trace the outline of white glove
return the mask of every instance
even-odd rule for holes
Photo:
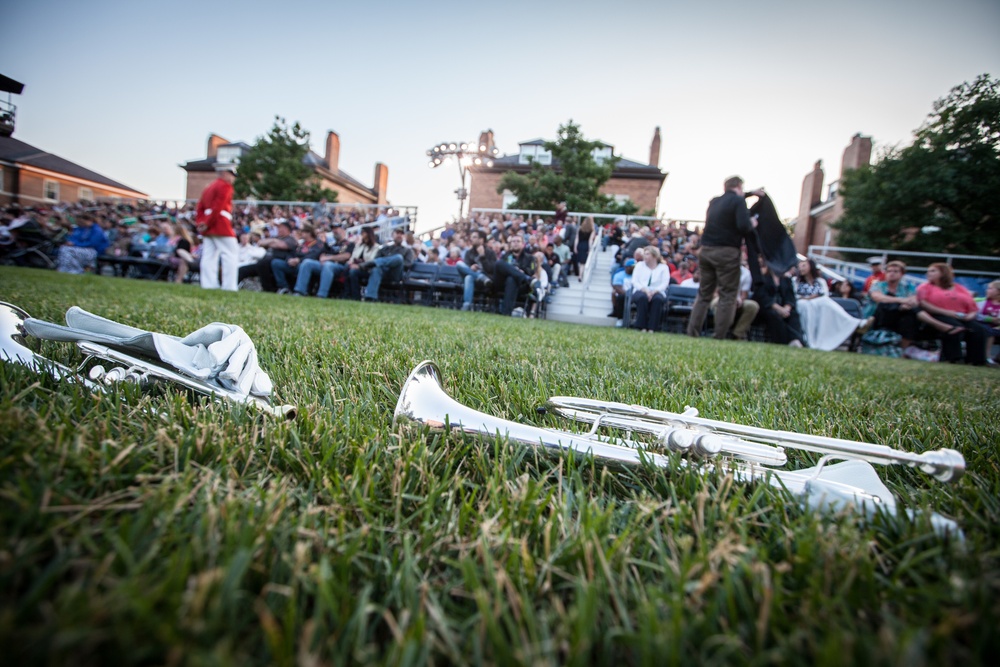
[[[154,358],[173,367],[180,373],[209,382],[213,382],[224,388],[263,397],[270,396],[273,386],[268,376],[259,366],[255,346],[240,326],[222,323],[212,323],[182,338],[159,333],[149,332],[106,319],[74,306],[66,314],[67,327],[31,318],[25,320],[24,326],[28,333],[39,338],[66,342],[89,341],[102,344],[126,352]]]

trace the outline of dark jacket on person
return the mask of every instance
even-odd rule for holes
[[[621,263],[630,258],[632,258],[636,250],[643,248],[649,245],[649,241],[642,235],[633,237],[626,243],[619,253],[620,257],[619,258]]]
[[[794,311],[796,303],[795,288],[790,278],[782,276],[776,286],[771,274],[762,275],[762,282],[754,285],[752,297],[759,305],[761,310],[769,309],[776,303],[783,306],[791,306]]]
[[[495,252],[487,246],[484,246],[484,254],[480,256],[474,246],[467,249],[464,255],[463,261],[470,267],[474,264],[479,264],[481,268],[481,272],[488,276],[492,276],[494,272],[497,259]]]
[[[753,228],[744,197],[729,189],[722,195],[711,200],[706,215],[706,222],[701,241],[701,246],[712,247],[734,247],[739,248],[742,244],[744,236],[750,233]]]
[[[414,253],[412,247],[404,243],[402,244],[391,243],[381,246],[375,257],[388,257],[394,255],[402,255],[404,264],[403,266],[404,270],[409,270],[412,266],[414,262]]]
[[[324,241],[317,239],[312,245],[307,247],[304,245],[298,246],[292,256],[301,259],[312,259],[318,261],[321,255],[330,253],[329,247]]]
[[[278,248],[269,248],[267,252],[266,258],[269,262],[272,259],[288,259],[295,256],[298,245],[297,239],[292,234],[276,238],[285,245],[286,249]]]
[[[530,277],[534,276],[536,265],[534,256],[526,247],[521,253],[519,257],[509,251],[504,253],[499,261],[515,265],[524,273]]]

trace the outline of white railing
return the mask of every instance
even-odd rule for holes
[[[954,274],[961,276],[1000,278],[1000,258],[996,257],[947,253],[936,253],[822,245],[809,245],[807,252],[808,257],[848,279],[855,282],[862,280],[871,272],[868,263],[850,261],[838,256],[844,253],[858,253],[866,255],[883,257],[883,264],[893,258],[902,258],[906,257],[925,258],[943,262],[953,267]],[[958,268],[954,267],[957,259],[959,264],[969,261],[992,263],[997,266],[997,271]],[[921,277],[905,274],[903,280],[917,286],[925,280]],[[907,263],[907,271],[924,272],[929,267]],[[865,272],[863,276],[858,272]]]
[[[597,262],[598,248],[601,244],[601,239],[603,235],[603,228],[598,225],[595,229],[596,233],[591,236],[590,243],[590,248],[587,261],[582,269],[583,274],[581,278],[582,285],[580,305],[580,315],[584,313],[586,297],[595,267]]]
[[[588,217],[615,220],[622,219],[626,221],[640,220],[643,221],[662,221],[658,217],[630,215],[567,211],[567,216],[571,216],[577,218],[583,218]],[[487,208],[474,208],[469,213],[493,213],[505,215],[508,214],[541,216],[553,216],[556,212],[552,210],[505,209]]]

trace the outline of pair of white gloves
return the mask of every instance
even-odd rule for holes
[[[208,325],[182,338],[143,330],[106,319],[74,306],[66,312],[66,327],[30,317],[23,322],[26,332],[41,339],[66,342],[88,341],[104,345],[127,353],[159,360],[187,376],[216,384],[224,389],[261,397],[269,397],[273,388],[270,378],[259,366],[255,345],[240,326],[216,322]]]

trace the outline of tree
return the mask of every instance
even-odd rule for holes
[[[253,146],[243,154],[240,161],[237,178],[234,187],[237,198],[253,197],[260,200],[295,201],[317,201],[323,197],[332,202],[337,200],[337,193],[320,185],[313,170],[303,162],[309,150],[309,133],[296,122],[289,127],[284,118],[276,116],[274,125],[266,136],[259,137]]]
[[[935,102],[924,124],[914,132],[914,142],[906,148],[893,147],[883,150],[874,166],[849,171],[842,180],[840,192],[844,199],[845,214],[836,224],[839,245],[918,251],[984,255],[1000,255],[1000,121],[1000,82],[985,74],[953,88],[947,96]]]
[[[508,190],[517,197],[516,206],[523,209],[538,210],[552,210],[560,201],[566,201],[568,210],[628,215],[635,214],[639,207],[629,201],[619,203],[612,197],[600,193],[600,187],[609,180],[620,158],[615,156],[600,162],[595,159],[593,151],[604,146],[600,141],[586,141],[578,125],[569,120],[566,125],[559,125],[558,140],[545,142],[544,148],[552,153],[552,166],[545,166],[533,161],[531,171],[524,175],[509,171],[502,175],[497,188],[498,193]]]

